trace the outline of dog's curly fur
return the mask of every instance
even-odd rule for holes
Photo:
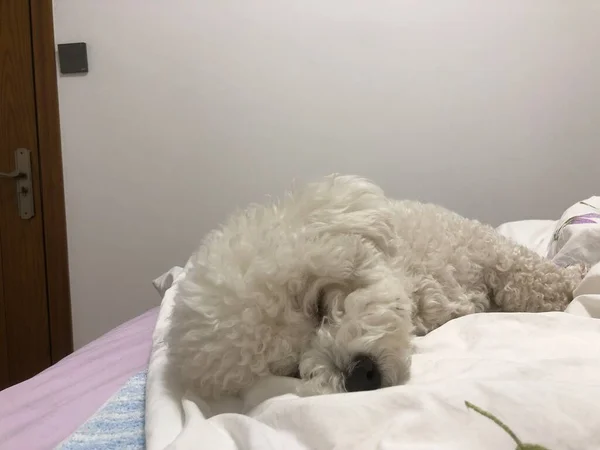
[[[308,391],[316,393],[343,392],[344,374],[356,355],[369,354],[381,371],[383,387],[403,383],[409,375],[412,334],[424,334],[456,317],[489,310],[535,312],[563,310],[572,298],[572,291],[583,275],[580,267],[562,268],[497,234],[494,229],[434,205],[388,199],[379,187],[360,177],[332,175],[268,205],[255,205],[231,217],[223,227],[210,233],[188,264],[186,274],[179,286],[172,314],[172,326],[166,338],[170,357],[185,382],[206,398],[237,394],[267,375],[290,375],[298,369]]]

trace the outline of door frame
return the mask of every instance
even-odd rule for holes
[[[56,56],[53,21],[53,0],[30,0],[31,32],[39,159],[39,179],[42,202],[41,207],[43,218],[46,275],[51,358],[53,364],[73,351],[73,340],[69,274],[65,202],[59,114]]]

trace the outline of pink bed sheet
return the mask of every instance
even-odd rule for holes
[[[52,449],[73,432],[90,417],[133,375],[147,368],[151,347],[151,337],[157,317],[158,307],[127,322],[77,351],[33,378],[0,392],[0,449]]]

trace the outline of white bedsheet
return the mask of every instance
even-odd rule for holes
[[[155,333],[147,385],[146,436],[148,449],[339,449],[365,448],[425,450],[514,449],[516,445],[510,436],[493,422],[464,406],[468,401],[490,412],[507,424],[522,441],[542,445],[550,449],[600,449],[600,320],[600,266],[596,263],[575,292],[576,297],[565,313],[529,314],[478,314],[456,319],[416,341],[411,381],[406,385],[369,392],[302,398],[293,394],[296,380],[275,377],[255,386],[240,399],[231,399],[211,406],[183,391],[171,376],[162,337],[169,326],[169,313],[181,274],[181,269],[175,269],[171,275],[175,282],[164,296]],[[587,245],[584,236],[579,234],[580,246]],[[600,254],[591,257],[600,260]]]

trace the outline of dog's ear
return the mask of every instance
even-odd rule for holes
[[[320,233],[345,234],[356,234],[371,240],[379,249],[387,253],[391,246],[391,242],[394,237],[393,204],[385,195],[382,189],[367,179],[355,176],[330,175],[320,182],[310,184],[300,191],[290,193],[285,201],[285,214],[305,223],[314,231]]]
[[[386,254],[390,254],[390,252],[395,246],[391,244],[394,238],[392,215],[389,209],[384,210],[380,209],[369,209],[362,211],[345,212],[339,215],[335,215],[328,219],[328,223],[324,223],[319,227],[319,231],[326,233],[337,234],[349,234],[358,235],[369,240],[381,251]]]

